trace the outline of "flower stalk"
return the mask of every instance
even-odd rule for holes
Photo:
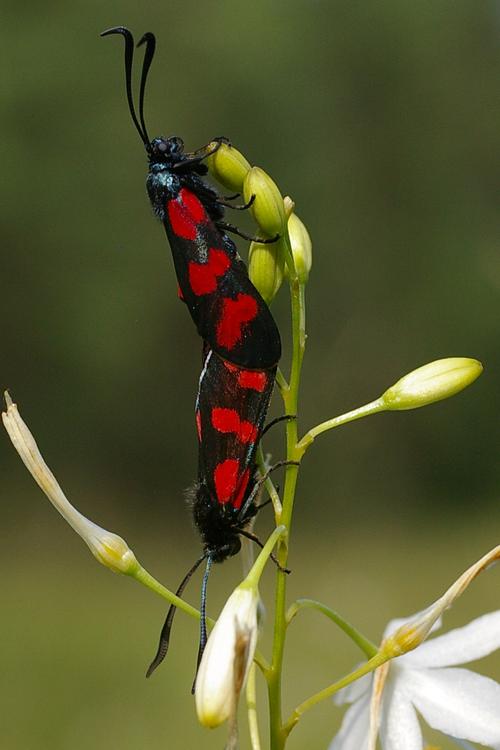
[[[315,609],[323,614],[337,625],[363,652],[369,659],[378,653],[378,647],[370,641],[357,629],[337,612],[325,605],[315,600],[306,598],[302,598],[295,601],[289,608],[286,615],[287,627],[301,609]]]
[[[71,504],[45,461],[31,432],[19,413],[17,406],[7,392],[4,394],[7,410],[1,414],[4,425],[13,445],[30,473],[51,503],[87,545],[96,559],[114,572],[128,575],[152,590],[157,594],[189,615],[199,619],[200,615],[199,611],[180,598],[160,583],[141,565],[128,545],[120,536],[99,526],[84,516]]]

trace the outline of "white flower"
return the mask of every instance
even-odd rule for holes
[[[257,613],[259,602],[259,596],[256,587],[244,583],[235,589],[227,601],[209,637],[200,665],[196,681],[195,697],[198,719],[204,726],[212,728],[235,716],[239,695],[248,675],[249,669],[254,657],[258,632]]]
[[[375,678],[371,675],[364,677],[339,693],[336,699],[337,703],[353,703],[345,715],[339,732],[331,744],[329,750],[370,750],[370,718],[374,705],[379,699],[379,735],[383,750],[421,750],[425,747],[418,716],[420,714],[428,725],[450,737],[481,743],[495,750],[500,747],[500,683],[457,666],[483,657],[500,648],[500,610],[479,617],[469,624],[423,643],[415,649],[383,665],[377,672]],[[394,633],[405,621],[391,621],[386,629],[385,638]],[[388,673],[382,677],[383,691],[377,697],[378,675],[385,669]],[[437,622],[434,629],[441,625]]]

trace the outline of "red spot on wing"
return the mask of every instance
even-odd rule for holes
[[[208,217],[206,211],[203,205],[196,195],[186,188],[181,188],[179,195],[180,199],[186,210],[196,224],[207,222]]]
[[[241,507],[245,494],[250,476],[250,472],[248,468],[243,472],[241,477],[237,493],[232,502],[233,507],[237,509]]]
[[[181,285],[177,285],[177,295],[180,300],[184,301],[184,298],[183,293],[180,286]]]
[[[216,327],[216,337],[218,345],[230,350],[236,346],[241,341],[242,335],[242,329],[244,325],[252,321],[256,316],[258,312],[258,303],[251,295],[239,293],[235,300],[228,298],[222,299],[222,308],[220,318]]]
[[[174,199],[168,202],[167,207],[168,216],[173,231],[177,236],[188,240],[192,240],[196,239],[197,233],[197,227],[185,210],[182,204],[176,199]]]
[[[264,371],[255,371],[243,369],[225,360],[224,361],[224,365],[229,372],[237,373],[237,382],[240,387],[245,389],[254,390],[258,392],[263,392],[268,384],[268,374]]]
[[[195,416],[197,432],[199,440],[201,444],[202,438],[202,431],[201,416],[201,412],[197,409]]]
[[[180,237],[185,239],[192,240],[196,238],[199,224],[204,223],[208,220],[208,216],[202,203],[193,193],[185,188],[181,188],[178,198],[168,201],[167,208],[170,223],[175,234]]]
[[[217,465],[214,471],[214,481],[218,503],[225,504],[231,500],[237,487],[239,464],[239,459],[226,459]]]
[[[229,433],[238,432],[240,423],[239,415],[235,409],[227,408],[213,408],[211,415],[212,423],[215,429],[221,432]]]
[[[210,248],[208,252],[208,259],[206,263],[201,264],[190,261],[188,268],[189,282],[193,293],[197,296],[208,294],[214,292],[217,288],[217,279],[224,274],[229,267],[231,262],[226,253],[222,250]]]
[[[258,392],[263,392],[266,388],[268,377],[266,373],[261,371],[257,371],[241,370],[238,375],[238,383],[242,388],[254,390]]]
[[[211,417],[213,427],[220,432],[225,433],[232,433],[236,434],[239,441],[245,444],[255,442],[257,438],[257,428],[250,422],[246,420],[241,420],[238,412],[234,409],[217,407],[212,409]]]

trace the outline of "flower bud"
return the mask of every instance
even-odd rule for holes
[[[255,220],[267,237],[272,237],[283,234],[286,223],[286,216],[283,198],[278,188],[272,179],[260,167],[252,167],[245,177],[243,188],[243,196],[248,203],[254,194],[256,196],[250,209]]]
[[[445,358],[427,364],[411,372],[403,377],[382,395],[381,400],[387,410],[403,410],[421,407],[454,395],[465,388],[477,379],[483,370],[482,364],[477,360],[468,358]]]
[[[243,183],[246,175],[251,168],[250,164],[240,152],[229,144],[221,143],[216,151],[205,160],[210,172],[215,179],[226,188],[232,192],[241,193],[243,189]],[[213,142],[210,146],[215,146],[217,142]]]
[[[288,228],[295,268],[300,284],[306,284],[312,265],[312,244],[310,236],[305,226],[296,214],[292,213],[288,220]],[[287,273],[287,267],[284,272]]]
[[[96,525],[87,519],[83,519],[89,522],[86,528],[86,536],[79,532],[94,556],[100,563],[111,569],[114,573],[131,574],[140,566],[133,552],[123,538]]]
[[[282,283],[284,275],[284,255],[282,243],[279,239],[276,243],[265,244],[254,242],[251,243],[249,253],[248,270],[250,279],[268,305],[270,303],[278,291]]]
[[[463,572],[445,592],[441,597],[428,607],[407,620],[386,638],[383,643],[383,647],[391,648],[398,651],[397,655],[414,649],[424,641],[432,630],[435,624],[447,609],[451,607],[457,598],[461,596],[478,575],[500,560],[500,545],[497,545],[479,559]]]
[[[19,414],[17,407],[6,391],[5,398],[7,409],[2,415],[4,425],[16,451],[35,480],[50,501],[63,517],[80,536],[100,563],[108,567],[115,573],[132,574],[139,568],[139,564],[132,551],[121,537],[100,527],[81,514],[67,499],[56,479],[45,462],[29,429]]]
[[[283,200],[284,204],[285,213],[287,220],[289,219],[293,212],[295,207],[295,203],[294,202],[290,197],[291,196],[285,196],[284,201]]]
[[[253,586],[244,583],[235,589],[227,601],[208,639],[196,678],[195,697],[197,715],[201,724],[210,728],[216,727],[235,715],[240,692],[244,686],[255,652],[258,630],[257,613],[259,602],[258,590]]]

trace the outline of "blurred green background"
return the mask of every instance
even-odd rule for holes
[[[228,135],[253,163],[264,167],[293,199],[314,240],[314,266],[308,289],[308,347],[304,370],[300,423],[302,429],[374,398],[406,371],[438,357],[462,355],[480,358],[487,368],[478,383],[457,398],[419,411],[375,417],[319,439],[303,464],[295,520],[289,596],[315,596],[337,608],[376,641],[389,618],[417,611],[439,595],[461,570],[499,541],[499,346],[500,266],[498,255],[500,12],[494,1],[256,2],[96,2],[2,4],[1,191],[2,346],[0,357],[0,386],[10,388],[48,461],[75,504],[92,519],[124,536],[148,569],[173,588],[199,552],[199,545],[183,502],[183,491],[196,475],[196,444],[192,414],[200,361],[200,342],[176,295],[172,263],[161,225],[153,220],[144,188],[145,156],[126,108],[121,39],[98,39],[101,29],[125,23],[138,35],[153,29],[160,41],[147,96],[147,120],[151,134],[181,134],[190,149],[220,134]],[[120,749],[224,747],[225,730],[209,733],[196,725],[190,692],[197,642],[197,625],[179,614],[168,661],[147,683],[142,676],[155,648],[166,606],[147,591],[98,567],[36,488],[4,436],[0,445],[3,586],[2,590],[0,747],[12,750]],[[320,616],[308,611],[296,620],[290,633],[284,695],[286,709],[351,668],[361,655]],[[499,572],[494,570],[479,579],[445,621],[453,626],[499,606]],[[327,701],[293,733],[289,748],[326,748],[342,714]],[[212,573],[208,608],[214,615],[241,575],[241,561],[235,558]],[[273,307],[285,339],[289,321],[285,289]],[[280,427],[265,444],[278,459],[284,455]],[[262,588],[271,620],[273,572],[269,570]],[[499,678],[500,660],[480,664],[481,670]],[[262,516],[257,529],[265,536],[272,522]],[[199,580],[188,591],[190,601],[198,602]],[[242,748],[248,748],[243,718]],[[282,413],[276,397],[272,414]]]

